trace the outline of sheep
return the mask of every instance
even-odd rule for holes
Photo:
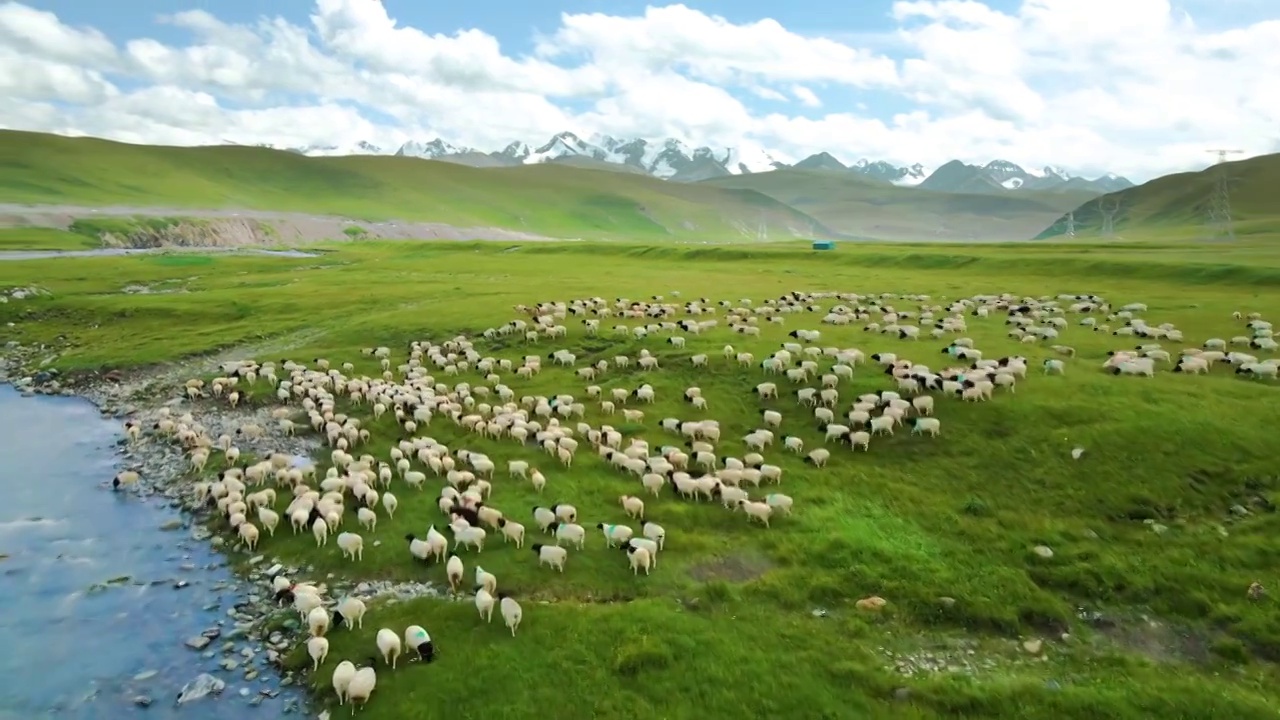
[[[344,704],[349,698],[348,692],[352,681],[357,673],[356,667],[352,662],[344,660],[337,665],[333,673],[331,682],[335,693],[338,697],[340,705]]]
[[[560,521],[571,523],[576,522],[577,516],[577,512],[574,506],[564,503],[558,503],[553,506],[552,510]]]
[[[384,662],[389,665],[394,669],[398,659],[402,651],[402,646],[400,636],[394,631],[387,628],[378,629],[375,640],[376,644]]]
[[[326,660],[329,649],[329,641],[323,637],[310,637],[306,644],[309,655],[313,661],[313,674],[318,668]]]
[[[521,524],[501,517],[498,522],[499,528],[503,536],[504,544],[509,541],[514,541],[518,549],[522,548],[525,534],[525,527]]]
[[[325,608],[317,606],[311,609],[307,615],[307,623],[309,632],[312,637],[321,637],[325,635],[329,628],[330,622],[330,617],[328,612]]]
[[[363,617],[367,609],[363,601],[357,598],[348,596],[342,599],[335,608],[332,617],[334,623],[343,625],[350,630],[353,626],[362,629]]]
[[[135,471],[130,470],[128,471],[121,471],[114,476],[111,483],[113,490],[119,490],[122,488],[132,488],[136,487],[140,479],[139,473]]]
[[[357,670],[347,686],[347,698],[352,704],[352,714],[354,715],[357,700],[362,707],[366,705],[376,685],[376,671],[371,662],[370,666],[362,667]]]
[[[497,578],[493,574],[486,571],[481,566],[476,566],[475,571],[475,582],[476,586],[486,590],[491,593],[496,592],[497,584]]]
[[[357,520],[361,526],[371,532],[376,532],[377,515],[374,511],[366,507],[361,507],[357,509]]]
[[[348,557],[353,561],[362,560],[363,550],[363,539],[359,534],[348,532],[343,532],[338,535],[336,542],[341,551],[344,558]]]
[[[824,448],[817,448],[809,453],[805,458],[805,462],[812,464],[820,468],[825,466],[830,457],[830,452]]]
[[[643,519],[645,508],[643,500],[637,497],[628,495],[624,495],[619,497],[619,501],[628,516],[634,519]]]
[[[381,503],[383,507],[387,512],[389,518],[394,518],[394,513],[398,506],[398,500],[396,496],[389,492],[384,492],[381,498]]]
[[[633,574],[638,574],[640,569],[643,569],[646,575],[650,575],[650,569],[652,565],[652,557],[646,548],[634,545],[626,544],[621,548],[627,553]]]
[[[665,539],[665,528],[652,522],[645,522],[642,526],[642,534],[647,539],[657,543],[660,550],[664,547]]]
[[[625,544],[632,537],[633,531],[630,527],[623,525],[616,525],[604,523],[599,523],[596,528],[603,532],[608,547],[614,547],[619,543]]]
[[[558,521],[556,514],[553,510],[539,506],[535,506],[532,511],[534,521],[544,533],[549,532],[549,528]]]
[[[510,630],[513,637],[515,636],[518,628],[522,620],[522,609],[518,602],[504,593],[499,593],[498,597],[500,605],[500,610],[506,625]]]
[[[790,516],[793,504],[793,499],[788,495],[777,493],[773,493],[766,496],[765,503],[776,511],[780,511],[783,515]]]
[[[765,503],[749,501],[750,500],[739,500],[738,507],[746,512],[749,520],[755,520],[763,524],[766,528],[769,527],[769,519],[773,511],[772,507]]]
[[[249,552],[253,552],[259,539],[259,531],[253,524],[246,521],[239,524],[237,531],[241,539]]]
[[[1061,359],[1050,358],[1043,361],[1044,374],[1058,374],[1060,375],[1065,373],[1065,364]]]
[[[455,551],[463,547],[468,547],[473,548],[478,552],[482,552],[487,533],[482,527],[469,526],[455,529],[454,536],[454,543]]]
[[[910,434],[927,433],[935,437],[940,433],[940,419],[931,417],[917,417]]]
[[[539,557],[539,566],[546,565],[563,573],[566,560],[568,556],[568,550],[557,545],[553,546],[540,544],[533,544],[530,549]],[[504,618],[506,614],[504,606],[503,610]]]
[[[315,517],[311,524],[317,548],[327,544],[327,539],[329,528],[327,523],[324,518],[319,517]],[[314,509],[312,512],[315,513]]]
[[[450,555],[446,564],[446,573],[451,591],[456,592],[463,579],[465,569],[463,562],[459,556],[455,553]]]
[[[404,632],[404,645],[415,650],[418,656],[417,660],[430,664],[434,658],[435,654],[434,645],[428,633],[423,627],[416,625],[409,625]]]
[[[586,533],[583,527],[575,523],[557,522],[548,527],[555,539],[558,547],[562,541],[566,541],[577,546],[580,550],[584,548]]]

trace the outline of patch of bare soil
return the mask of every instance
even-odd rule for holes
[[[1181,628],[1146,615],[1121,619],[1110,619],[1106,622],[1093,624],[1103,638],[1126,651],[1141,655],[1157,663],[1203,663],[1209,661],[1212,641],[1207,635],[1185,628]]]
[[[774,567],[773,563],[763,557],[752,555],[730,555],[700,563],[690,568],[690,574],[701,583],[716,580],[740,583],[748,582],[762,576]]]

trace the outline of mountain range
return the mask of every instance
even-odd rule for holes
[[[784,154],[746,143],[733,147],[692,147],[677,139],[650,140],[596,135],[587,140],[567,130],[536,147],[518,140],[499,150],[489,151],[456,145],[438,138],[429,142],[411,141],[398,145],[380,145],[363,141],[348,145],[318,145],[284,149],[310,156],[394,155],[450,162],[475,167],[501,167],[553,162],[592,168],[645,174],[674,182],[692,182],[792,168],[851,174],[895,185],[939,191],[973,194],[1002,194],[1027,190],[1059,191],[1114,192],[1135,186],[1131,181],[1111,173],[1092,179],[1072,175],[1055,166],[1030,171],[1005,160],[994,160],[984,165],[970,165],[955,159],[931,171],[921,163],[902,166],[883,161],[859,160],[847,166],[826,151],[795,161]]]

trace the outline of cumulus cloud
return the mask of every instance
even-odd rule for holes
[[[166,144],[265,143],[281,146],[346,145],[363,140],[386,147],[435,137],[488,151],[518,139],[535,144],[560,131],[685,140],[715,146],[758,145],[795,158],[825,150],[847,162],[862,158],[934,165],[956,158],[975,163],[1001,157],[1032,168],[1054,163],[1082,173],[1120,172],[1136,179],[1207,164],[1206,148],[1231,147],[1254,152],[1274,151],[1280,94],[1270,91],[1280,73],[1280,20],[1209,31],[1165,0],[1025,0],[1012,13],[972,0],[900,0],[890,10],[891,35],[810,37],[768,19],[739,24],[680,4],[646,8],[641,14],[563,13],[557,28],[536,38],[530,55],[513,53],[482,28],[435,34],[400,23],[378,0],[317,0],[306,18],[263,17],[249,24],[231,24],[204,10],[187,10],[149,19],[187,34],[184,43],[164,44],[139,27],[135,37],[111,39],[97,29],[75,26],[57,15],[9,0],[0,4],[0,126]]]

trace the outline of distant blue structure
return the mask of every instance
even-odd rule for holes
[[[834,241],[822,240],[815,240],[812,244],[812,249],[817,250],[832,250],[836,247]]]

